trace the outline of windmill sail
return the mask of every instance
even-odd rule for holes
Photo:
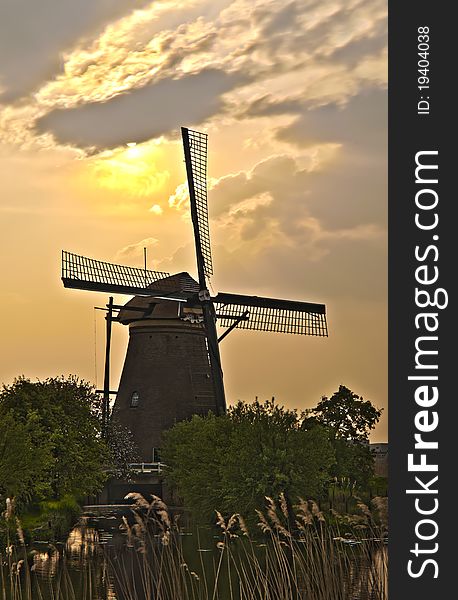
[[[153,285],[157,282],[169,277],[168,273],[160,272],[110,263],[96,260],[62,250],[62,279],[64,287],[77,289],[134,295],[157,295],[161,292],[174,292],[165,285]]]
[[[215,304],[219,324],[224,327],[229,327],[234,324],[234,321],[240,319],[237,325],[239,329],[244,329],[296,334],[327,337],[328,336],[325,305],[321,304],[268,298],[227,293],[220,293],[212,300]]]
[[[193,224],[200,291],[199,296],[202,306],[209,358],[211,366],[217,409],[219,413],[224,413],[226,408],[222,369],[217,336],[215,310],[206,286],[206,277],[210,276],[213,272],[208,217],[206,176],[207,158],[207,135],[203,133],[181,127],[190,200],[191,215]]]
[[[191,208],[191,213],[194,230],[199,277],[202,275],[211,276],[213,271],[208,217],[206,172],[207,164],[207,134],[195,131],[182,127],[182,135],[189,191]]]

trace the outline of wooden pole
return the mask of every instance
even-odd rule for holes
[[[145,289],[147,286],[147,249],[148,248],[144,247],[144,276],[145,282],[144,280]]]
[[[103,410],[102,414],[103,432],[104,437],[106,438],[109,420],[109,408],[110,386],[110,362],[111,340],[112,317],[113,311],[113,297],[110,297],[107,306],[108,311],[105,318],[106,320],[106,339],[105,360],[103,396]]]

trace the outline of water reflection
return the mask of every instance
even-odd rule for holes
[[[114,588],[107,575],[107,564],[102,551],[103,535],[89,517],[82,517],[76,527],[71,531],[65,544],[50,545],[43,543],[35,544],[30,553],[30,572],[31,576],[30,587],[30,593],[25,596],[28,600],[54,600],[58,598],[65,600],[118,600]],[[24,581],[22,588],[27,587]]]
[[[223,600],[249,597],[258,598],[255,594],[246,595],[239,577],[239,572],[244,571],[245,583],[251,581],[253,586],[266,583],[256,579],[269,571],[269,555],[273,546],[267,541],[254,542],[241,538],[234,542],[231,558],[232,563],[224,557],[224,536],[216,534],[213,528],[204,528],[182,531],[165,545],[162,533],[151,530],[148,544],[127,543],[128,532],[119,528],[122,521],[113,514],[100,517],[83,517],[69,535],[66,543],[45,549],[39,545],[33,550],[32,567],[33,574],[30,600],[53,600],[57,597],[63,600],[152,600],[156,598],[179,600],[189,597],[206,599],[214,597]],[[380,542],[374,542],[372,551],[363,555],[358,554],[360,546],[348,539],[340,538],[332,542],[336,556],[350,555],[348,571],[340,584],[346,588],[329,594],[327,598],[351,600],[378,600],[386,598],[386,550]],[[298,592],[283,598],[302,598],[314,600],[316,595],[310,595],[310,581],[299,571],[297,577]],[[256,572],[250,564],[250,552],[255,552],[260,565]],[[298,541],[297,547],[307,552],[307,540]],[[141,529],[139,521],[132,520],[128,527]],[[294,561],[291,557],[291,563],[287,568],[294,569]]]
[[[55,577],[60,557],[59,553],[57,551],[53,552],[47,551],[36,551],[32,553],[33,559],[33,563],[31,570],[45,578],[51,578]]]

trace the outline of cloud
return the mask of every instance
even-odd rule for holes
[[[50,79],[61,71],[63,66],[63,52],[91,33],[94,34],[110,21],[121,17],[134,9],[138,9],[148,4],[151,0],[138,0],[128,3],[123,0],[80,0],[76,2],[72,0],[41,0],[35,3],[28,0],[6,0],[1,3],[0,12],[1,33],[0,38],[0,54],[2,58],[0,65],[0,80],[3,84],[4,88],[0,101],[8,102],[31,91],[44,80]]]
[[[143,257],[144,253],[144,248],[149,249],[158,246],[158,239],[153,237],[149,237],[141,240],[139,242],[126,246],[118,251],[116,255],[115,260],[119,260],[130,259],[136,258]]]
[[[163,212],[163,210],[160,205],[156,204],[155,204],[148,210],[151,212],[156,215],[161,215]]]
[[[64,72],[40,88],[35,95],[39,104],[55,108],[72,108],[80,104],[107,101],[121,94],[167,78],[178,78],[182,76],[200,72],[204,68],[213,66],[211,61],[202,61],[200,54],[206,53],[216,35],[214,24],[199,17],[190,22],[180,21],[178,25],[169,29],[159,29],[158,23],[163,15],[174,12],[180,14],[180,6],[172,2],[153,2],[146,10],[132,12],[129,16],[109,24],[101,35],[90,41],[86,41],[64,56]]]
[[[169,207],[174,208],[177,210],[184,212],[185,210],[189,212],[189,196],[188,187],[187,183],[182,183],[177,186],[173,194],[169,196],[168,203]]]
[[[314,106],[325,103],[344,101],[368,85],[381,86],[386,84],[385,59],[380,49],[386,26],[386,5],[382,0],[319,3],[314,0],[284,3],[279,0],[249,0],[219,1],[217,10],[212,2],[196,0],[184,9],[173,1],[155,2],[113,21],[91,39],[87,36],[62,55],[62,72],[44,82],[34,95],[8,107],[10,113],[3,116],[4,136],[21,143],[32,137],[46,145],[52,143],[52,132],[60,143],[88,146],[109,147],[134,139],[145,140],[151,136],[171,133],[183,119],[199,124],[211,118],[225,118],[237,106],[240,118],[251,118],[249,107],[269,90],[271,103],[290,102],[293,95]],[[107,125],[111,118],[117,120],[117,131]]]
[[[75,144],[81,147],[113,148],[131,141],[142,142],[175,131],[180,124],[199,123],[221,111],[223,106],[222,94],[242,83],[243,77],[238,78],[213,69],[206,69],[195,75],[191,75],[177,80],[171,79],[137,89],[128,94],[118,96],[107,102],[91,103],[65,110],[61,109],[54,110],[37,120],[36,128],[39,135],[48,132],[53,134],[59,144]]]
[[[276,130],[277,139],[293,144],[298,148],[305,149],[318,141],[341,144],[341,148],[330,171],[324,174],[318,169],[311,173],[307,182],[307,191],[312,212],[331,228],[347,227],[354,223],[373,222],[386,227],[387,189],[387,94],[382,90],[374,90],[354,96],[345,106],[330,105],[305,112],[289,126]]]

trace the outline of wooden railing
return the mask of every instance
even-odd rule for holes
[[[158,462],[152,462],[148,463],[133,463],[129,465],[132,470],[136,473],[140,473],[151,474],[149,473],[161,474],[166,466],[164,463]]]

